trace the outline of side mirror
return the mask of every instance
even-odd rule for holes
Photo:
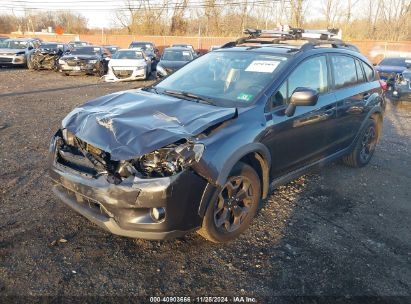
[[[288,106],[285,111],[285,114],[289,117],[293,115],[294,115],[296,107],[299,106],[312,106],[316,104],[318,100],[319,95],[317,91],[313,89],[303,87],[299,87],[295,89],[290,98],[290,102]]]

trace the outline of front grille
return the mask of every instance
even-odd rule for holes
[[[114,70],[113,68],[113,71],[114,75],[118,78],[127,78],[131,76],[133,72],[133,70]]]
[[[69,66],[86,66],[87,63],[83,60],[68,60],[66,61]]]
[[[12,58],[1,58],[0,56],[0,63],[11,63],[12,62]]]

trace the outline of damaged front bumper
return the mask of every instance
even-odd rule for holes
[[[182,236],[200,227],[202,218],[199,214],[200,205],[202,201],[207,184],[207,181],[188,168],[173,176],[156,178],[140,178],[132,175],[116,185],[107,181],[107,177],[103,175],[95,176],[72,167],[67,162],[63,163],[58,161],[56,144],[57,136],[53,140],[51,145],[50,176],[54,183],[53,192],[67,205],[99,226],[114,234],[129,237],[157,240],[164,240]],[[165,217],[157,221],[153,216],[154,209],[164,210]]]
[[[66,63],[63,64],[59,63],[59,68],[61,72],[74,75],[77,74],[93,74],[98,72],[98,68],[97,64],[93,63],[83,63],[76,65],[70,65]]]

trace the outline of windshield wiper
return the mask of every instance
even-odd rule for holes
[[[187,97],[191,99],[195,99],[200,101],[204,101],[206,103],[211,105],[215,105],[213,99],[207,97],[201,96],[187,92],[181,91],[164,90],[163,92],[167,94],[182,97]]]
[[[147,91],[154,91],[155,94],[159,94],[158,90],[154,87],[156,86],[149,86],[142,88],[142,90]]]

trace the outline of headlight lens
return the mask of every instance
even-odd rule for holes
[[[75,135],[68,130],[67,129],[63,129],[62,132],[63,138],[66,144],[72,146],[76,145],[75,144]]]
[[[139,70],[145,69],[145,66],[137,66],[136,69]]]
[[[167,71],[161,66],[157,65],[156,69],[158,73],[162,75],[163,76],[167,76]]]
[[[175,175],[193,163],[200,160],[204,151],[204,144],[199,144],[186,143],[178,146],[170,146],[156,150],[141,157],[137,160],[132,162],[138,171],[147,177],[162,177]]]
[[[65,64],[65,61],[61,59],[59,59],[58,63],[61,64]]]
[[[97,63],[97,60],[89,60],[88,63],[93,64]]]

